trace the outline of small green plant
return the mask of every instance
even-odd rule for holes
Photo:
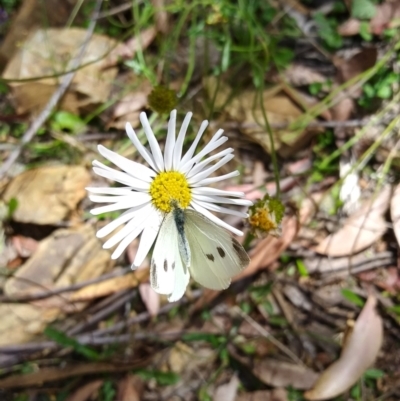
[[[343,44],[343,40],[337,31],[338,23],[336,19],[332,18],[328,18],[320,12],[314,13],[314,20],[316,24],[318,34],[323,41],[326,46],[331,49],[336,49],[341,48]]]
[[[59,111],[54,114],[53,118],[50,123],[51,128],[56,131],[66,131],[72,134],[76,134],[80,132],[85,126],[85,124],[82,119],[78,116],[72,113],[65,111]]]
[[[101,401],[113,401],[116,393],[115,387],[113,382],[109,380],[106,380],[103,384],[100,390],[99,399]]]
[[[140,369],[135,371],[135,375],[136,374],[144,380],[148,381],[149,380],[154,379],[157,383],[158,385],[162,386],[166,386],[175,384],[180,380],[180,376],[177,374],[173,372],[164,372],[156,370],[144,369]]]
[[[356,305],[356,306],[363,307],[365,303],[365,301],[360,297],[352,291],[349,289],[348,289],[345,288],[341,290],[342,296],[348,301]]]
[[[67,347],[73,347],[74,351],[80,354],[90,360],[96,361],[100,359],[99,353],[90,347],[81,344],[73,338],[69,337],[64,333],[51,327],[47,327],[44,332],[45,335],[62,346]]]
[[[386,68],[384,68],[377,73],[372,79],[363,86],[363,93],[358,102],[362,107],[369,109],[373,104],[374,99],[378,98],[381,99],[390,99],[393,95],[393,84],[399,82],[400,78],[399,74]]]

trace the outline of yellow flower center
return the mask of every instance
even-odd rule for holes
[[[191,201],[191,191],[187,180],[182,173],[174,171],[169,171],[167,172],[163,172],[158,174],[153,181],[150,187],[150,194],[152,198],[152,202],[155,207],[160,210],[167,213],[171,212],[172,208],[172,203],[177,203],[180,207],[184,209],[188,207]]]
[[[273,214],[270,214],[268,210],[264,209],[260,209],[250,216],[249,217],[249,221],[251,225],[255,228],[257,228],[267,232],[276,228],[277,228],[277,224]]]

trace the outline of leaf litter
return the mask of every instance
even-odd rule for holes
[[[370,13],[361,16],[356,1],[348,2],[345,11],[307,6],[291,0],[291,7],[275,3],[263,14],[272,16],[261,32],[270,39],[270,58],[259,75],[253,75],[254,58],[241,59],[236,28],[223,6],[209,7],[204,31],[216,33],[220,26],[230,26],[232,35],[219,42],[199,35],[199,27],[176,24],[178,14],[160,0],[148,5],[156,17],[144,23],[147,13],[131,31],[129,25],[145,8],[125,9],[112,0],[97,23],[103,33],[92,35],[81,67],[58,108],[76,116],[77,125],[56,126],[52,119],[21,153],[19,174],[10,174],[1,183],[0,280],[0,367],[0,387],[18,396],[29,390],[51,399],[58,395],[56,388],[68,388],[68,401],[98,399],[122,401],[160,399],[271,400],[329,399],[338,395],[356,394],[362,386],[367,395],[399,398],[398,388],[390,382],[396,374],[400,338],[398,293],[399,188],[396,182],[399,169],[394,120],[399,111],[397,93],[398,60],[390,55],[397,45],[386,39],[397,22],[397,1],[375,5],[366,0]],[[155,84],[163,83],[178,91],[179,109],[194,111],[194,120],[210,119],[213,127],[224,128],[238,156],[231,165],[242,170],[241,181],[231,181],[227,189],[244,191],[248,199],[256,200],[266,193],[279,196],[287,207],[281,238],[243,238],[252,259],[249,267],[232,280],[232,286],[223,293],[190,287],[180,303],[172,305],[152,291],[148,283],[148,265],[134,272],[127,270],[137,251],[135,244],[113,264],[95,233],[111,216],[89,217],[85,186],[108,186],[89,174],[96,141],[137,160],[120,132],[128,120],[136,127],[140,111],[149,111],[148,96]],[[68,69],[68,63],[85,36],[85,28],[58,28],[50,14],[50,27],[44,27],[36,17],[26,19],[29,2],[23,0],[20,12],[15,14],[28,31],[18,36],[14,21],[0,51],[5,60],[2,77],[10,80],[8,96],[0,95],[0,121],[7,121],[0,130],[2,162],[19,143],[21,121],[33,120],[59,84],[58,75]],[[162,145],[166,118],[158,115],[156,135]],[[274,176],[273,152],[278,154],[279,186]],[[297,33],[289,39],[276,32],[285,32],[290,25]],[[323,21],[330,34],[312,30]],[[343,46],[341,35],[359,35]],[[65,26],[71,9],[59,15]],[[272,128],[274,151],[264,116]],[[385,59],[386,74],[381,74],[380,60]],[[86,17],[78,11],[77,26]],[[7,107],[13,109],[19,120],[8,114]],[[17,36],[20,46],[9,47]],[[170,33],[182,28],[182,37]],[[357,171],[356,188],[351,173]],[[260,49],[249,45],[249,54]],[[374,43],[368,42],[368,35],[375,35]],[[111,32],[120,29],[117,40]],[[240,225],[239,218],[228,223]],[[287,40],[296,45],[286,48]]]

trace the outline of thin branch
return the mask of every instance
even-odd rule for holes
[[[0,297],[0,303],[19,303],[38,300],[61,294],[67,292],[71,292],[80,289],[89,285],[94,284],[113,278],[123,276],[127,274],[132,271],[130,268],[124,268],[126,269],[116,270],[93,279],[88,280],[78,283],[58,288],[57,289],[40,292],[33,294],[9,296],[4,295]]]
[[[65,75],[61,81],[61,84],[51,97],[44,109],[33,122],[23,136],[18,147],[10,154],[8,158],[0,168],[0,179],[4,177],[10,168],[18,158],[20,155],[24,146],[30,142],[49,116],[54,108],[65,93],[75,75],[75,70]],[[82,61],[86,49],[93,34],[96,23],[103,0],[97,0],[88,30],[82,45],[78,54],[72,61],[70,67],[73,70],[79,66]]]

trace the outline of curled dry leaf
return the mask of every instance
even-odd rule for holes
[[[144,50],[151,44],[155,37],[157,33],[156,27],[152,26],[139,33],[139,37],[134,37],[130,39],[126,42],[120,44],[113,49],[105,60],[105,64],[102,68],[108,68],[117,64],[120,59],[125,60],[134,58],[134,56],[139,49]]]
[[[304,366],[294,364],[277,360],[275,359],[269,358],[258,362],[252,370],[255,376],[259,378],[263,382],[274,387],[285,387],[290,386],[297,389],[309,389],[315,382],[318,376],[318,374],[312,370]]]
[[[144,390],[144,386],[142,380],[137,376],[131,375],[127,375],[126,377],[120,380],[118,384],[117,395],[117,401],[139,401],[142,399],[142,395]]]
[[[4,194],[4,199],[7,203],[12,199],[16,199],[17,203],[17,207],[12,217],[16,221],[24,223],[30,223],[46,225],[57,225],[66,220],[77,205],[86,195],[85,187],[90,183],[90,176],[88,172],[84,167],[78,166],[47,166],[26,171],[14,178],[8,186]]]
[[[282,388],[278,388],[273,390],[263,390],[252,392],[241,394],[236,398],[236,401],[289,401],[287,391]]]
[[[240,382],[236,374],[234,374],[228,383],[223,384],[217,387],[214,393],[213,401],[235,401],[236,399],[238,388]]]
[[[400,184],[398,184],[393,194],[391,201],[391,217],[393,225],[394,232],[398,243],[400,246]]]
[[[330,235],[324,239],[313,249],[318,253],[330,256],[337,257],[352,255],[357,253],[375,243],[385,232],[387,228],[384,217],[389,205],[391,190],[390,186],[385,186],[376,198],[365,202],[358,211],[351,216],[344,222],[342,227],[335,233]]]
[[[307,391],[304,395],[307,400],[327,400],[335,397],[341,394],[350,388],[375,361],[381,346],[383,337],[383,323],[375,308],[376,304],[376,297],[370,296],[367,301],[356,322],[351,332],[346,338],[340,358],[325,370],[321,375],[311,390]]]
[[[88,401],[98,396],[98,391],[102,385],[103,384],[103,380],[96,380],[88,383],[77,389],[72,395],[67,398],[67,401]]]

